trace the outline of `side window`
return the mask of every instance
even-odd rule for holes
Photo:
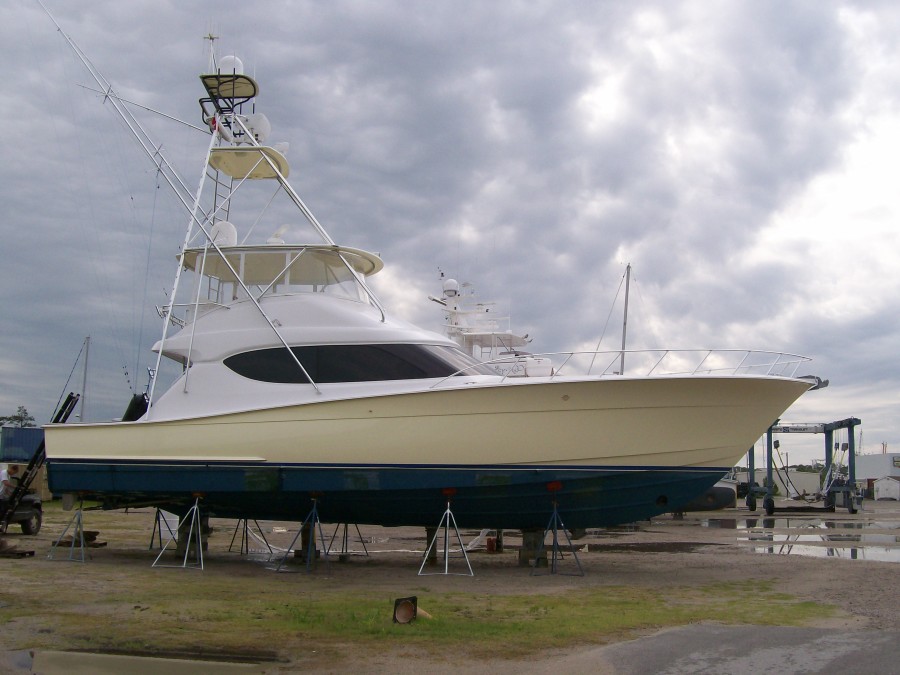
[[[292,351],[303,365],[312,380],[318,383],[327,383],[436,378],[449,376],[462,369],[468,368],[467,373],[495,374],[478,365],[476,361],[464,353],[451,347],[429,345],[383,344],[379,345],[333,345],[294,347]],[[309,381],[284,348],[273,348],[242,353],[225,358],[225,365],[238,374],[254,380],[276,383],[305,383]]]
[[[276,383],[310,383],[302,371],[291,358],[283,348],[258,350],[237,354],[225,359],[224,364],[238,374],[253,380]],[[308,365],[304,363],[304,367],[308,369]]]

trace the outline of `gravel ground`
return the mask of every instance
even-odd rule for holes
[[[673,628],[601,646],[591,645],[520,659],[507,655],[473,663],[463,654],[451,661],[401,653],[352,653],[327,665],[285,653],[279,665],[246,667],[241,672],[294,672],[301,669],[405,673],[444,672],[450,667],[457,673],[586,672],[632,673],[747,672],[761,668],[785,672],[881,672],[871,659],[881,658],[888,668],[900,658],[896,601],[900,594],[900,506],[895,502],[867,502],[860,513],[778,513],[771,519],[743,508],[675,517],[670,515],[616,530],[591,531],[576,541],[585,576],[552,575],[536,576],[518,565],[516,549],[522,540],[512,532],[506,533],[504,553],[473,552],[471,558],[475,576],[417,576],[425,534],[417,528],[359,527],[371,554],[366,565],[355,559],[316,568],[331,583],[396,595],[461,592],[486,596],[505,593],[539,593],[618,586],[663,588],[735,582],[746,584],[749,593],[758,582],[802,600],[833,603],[841,608],[838,617],[815,619],[805,628],[703,625]],[[153,511],[117,515],[85,512],[85,529],[102,520],[101,538],[108,546],[89,550],[91,558],[85,565],[96,572],[96,593],[104,592],[104,579],[110,571],[145,574],[156,553],[147,550],[153,523]],[[47,589],[66,582],[74,563],[47,560],[47,553],[72,514],[51,511],[39,536],[5,535],[4,547],[35,551],[34,557],[0,558],[4,589],[0,590],[0,612],[19,601],[10,591],[21,577],[39,571]],[[236,574],[236,583],[270,583],[279,574],[227,551],[234,529],[233,521],[215,521],[204,573],[171,569],[170,574]],[[0,636],[0,672],[55,672],[50,652],[34,657],[21,647],[40,626],[8,619]],[[296,533],[296,524],[264,522],[260,524],[271,544],[287,548]],[[66,675],[77,672],[121,672],[121,665],[102,671],[95,665],[80,671],[64,658]],[[569,556],[560,571],[575,572]],[[454,571],[462,571],[460,560],[454,560]],[[466,542],[478,533],[463,532]],[[164,670],[171,675],[179,672],[168,665]],[[61,652],[74,647],[60,643]],[[56,558],[69,554],[57,549]],[[867,650],[869,661],[859,660]],[[305,575],[296,574],[298,585]]]

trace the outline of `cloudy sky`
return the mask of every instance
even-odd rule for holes
[[[179,2],[159,0],[44,0],[60,24],[124,98],[199,124],[200,73],[206,70],[209,32],[218,36],[218,54],[237,54],[262,86],[258,106],[273,123],[272,141],[289,141],[293,184],[337,242],[379,252],[387,265],[374,284],[388,309],[422,325],[438,327],[441,313],[426,295],[439,293],[438,270],[476,285],[480,297],[494,299],[510,311],[515,329],[532,334],[534,351],[553,351],[618,346],[622,294],[616,299],[626,262],[633,264],[635,284],[629,309],[629,348],[765,348],[813,357],[809,371],[831,380],[829,389],[808,394],[782,417],[785,422],[820,422],[860,417],[863,452],[900,451],[900,274],[900,166],[900,5],[894,2],[639,1],[551,2]],[[67,385],[85,336],[92,336],[86,420],[120,417],[132,389],[143,390],[161,325],[152,307],[165,303],[187,217],[102,97],[36,0],[9,0],[0,6],[7,128],[0,167],[3,332],[0,336],[0,415],[24,405],[41,422],[47,422],[63,389],[80,389],[80,362]],[[134,109],[189,184],[197,181],[208,138],[173,121]],[[782,439],[792,462],[823,456],[822,436]]]

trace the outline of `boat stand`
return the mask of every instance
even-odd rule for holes
[[[305,530],[308,526],[309,537],[305,553],[307,574],[311,572],[312,566],[315,560],[317,551],[316,544],[316,530],[318,529],[319,537],[323,543],[324,548],[325,538],[321,522],[319,518],[317,506],[317,498],[312,498],[313,507],[300,526],[298,532],[285,552],[275,571],[280,572],[282,567],[294,550],[294,546]],[[323,551],[323,557],[330,563],[327,549]]]
[[[543,532],[540,545],[535,553],[535,565],[530,575],[558,574],[572,576],[586,576],[568,533],[559,515],[557,501],[553,501],[553,511],[547,526]],[[560,572],[558,563],[564,556],[559,539],[560,530],[565,537],[569,549],[572,553],[578,572]],[[550,560],[547,566],[547,572],[540,572],[539,562],[543,557],[544,543],[548,532],[552,532],[552,546]]]
[[[71,542],[68,547],[69,549],[68,561],[72,561],[85,562],[85,551],[86,547],[83,524],[83,500],[79,505],[69,522],[61,534],[53,544],[48,555],[48,559],[55,560],[55,553],[60,544],[70,529],[74,527],[72,534]],[[76,549],[78,553],[78,557],[76,557]]]
[[[162,535],[163,527],[167,530],[169,539],[175,539],[177,536],[176,532],[172,530],[172,527],[163,512],[161,508],[156,508],[154,527],[151,536],[148,550],[152,550],[154,547],[159,548],[163,547]],[[155,540],[158,540],[158,545],[155,546]]]
[[[418,573],[419,576],[432,575],[446,575],[475,576],[458,528],[448,500],[447,507],[426,551]],[[468,573],[449,572],[450,548],[450,531],[452,527],[467,567]],[[443,572],[423,572],[424,568],[428,564],[430,555],[435,546],[441,532],[443,532]]]
[[[339,560],[344,561],[351,555],[363,555],[368,557],[369,555],[365,542],[361,535],[358,525],[354,524],[358,538],[363,548],[363,552],[353,551],[349,551],[349,529],[347,523],[337,525],[329,543],[326,551],[331,554],[332,546],[339,530],[343,529],[341,543],[341,550],[339,554]]]
[[[184,550],[184,557],[181,565],[166,565],[159,562],[168,547],[174,541],[178,541],[177,537],[170,538],[165,544],[151,567],[169,567],[187,569],[204,569],[201,526],[199,508],[199,497],[197,497],[194,504],[188,511],[180,522],[177,531],[182,534],[187,529],[187,535]],[[192,545],[195,553],[195,558],[189,562]]]
[[[245,555],[250,553],[249,545],[250,537],[252,536],[262,541],[268,550],[269,556],[273,555],[273,550],[266,538],[257,520],[253,520],[256,529],[255,533],[249,526],[249,519],[244,518],[237,522],[229,548],[230,553],[233,549],[233,545],[240,529],[242,533],[240,554]]]

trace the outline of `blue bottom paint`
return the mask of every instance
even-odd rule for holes
[[[377,466],[357,468],[314,465],[256,465],[217,463],[88,462],[55,460],[49,463],[49,486],[54,493],[79,493],[84,499],[100,501],[107,508],[148,505],[183,514],[201,494],[201,509],[212,517],[299,521],[307,517],[315,497],[322,521],[395,526],[436,526],[449,498],[453,514],[460,527],[534,529],[546,527],[556,500],[561,518],[568,529],[603,527],[642,520],[677,509],[715,484],[728,469],[724,468],[620,467],[543,467]]]

